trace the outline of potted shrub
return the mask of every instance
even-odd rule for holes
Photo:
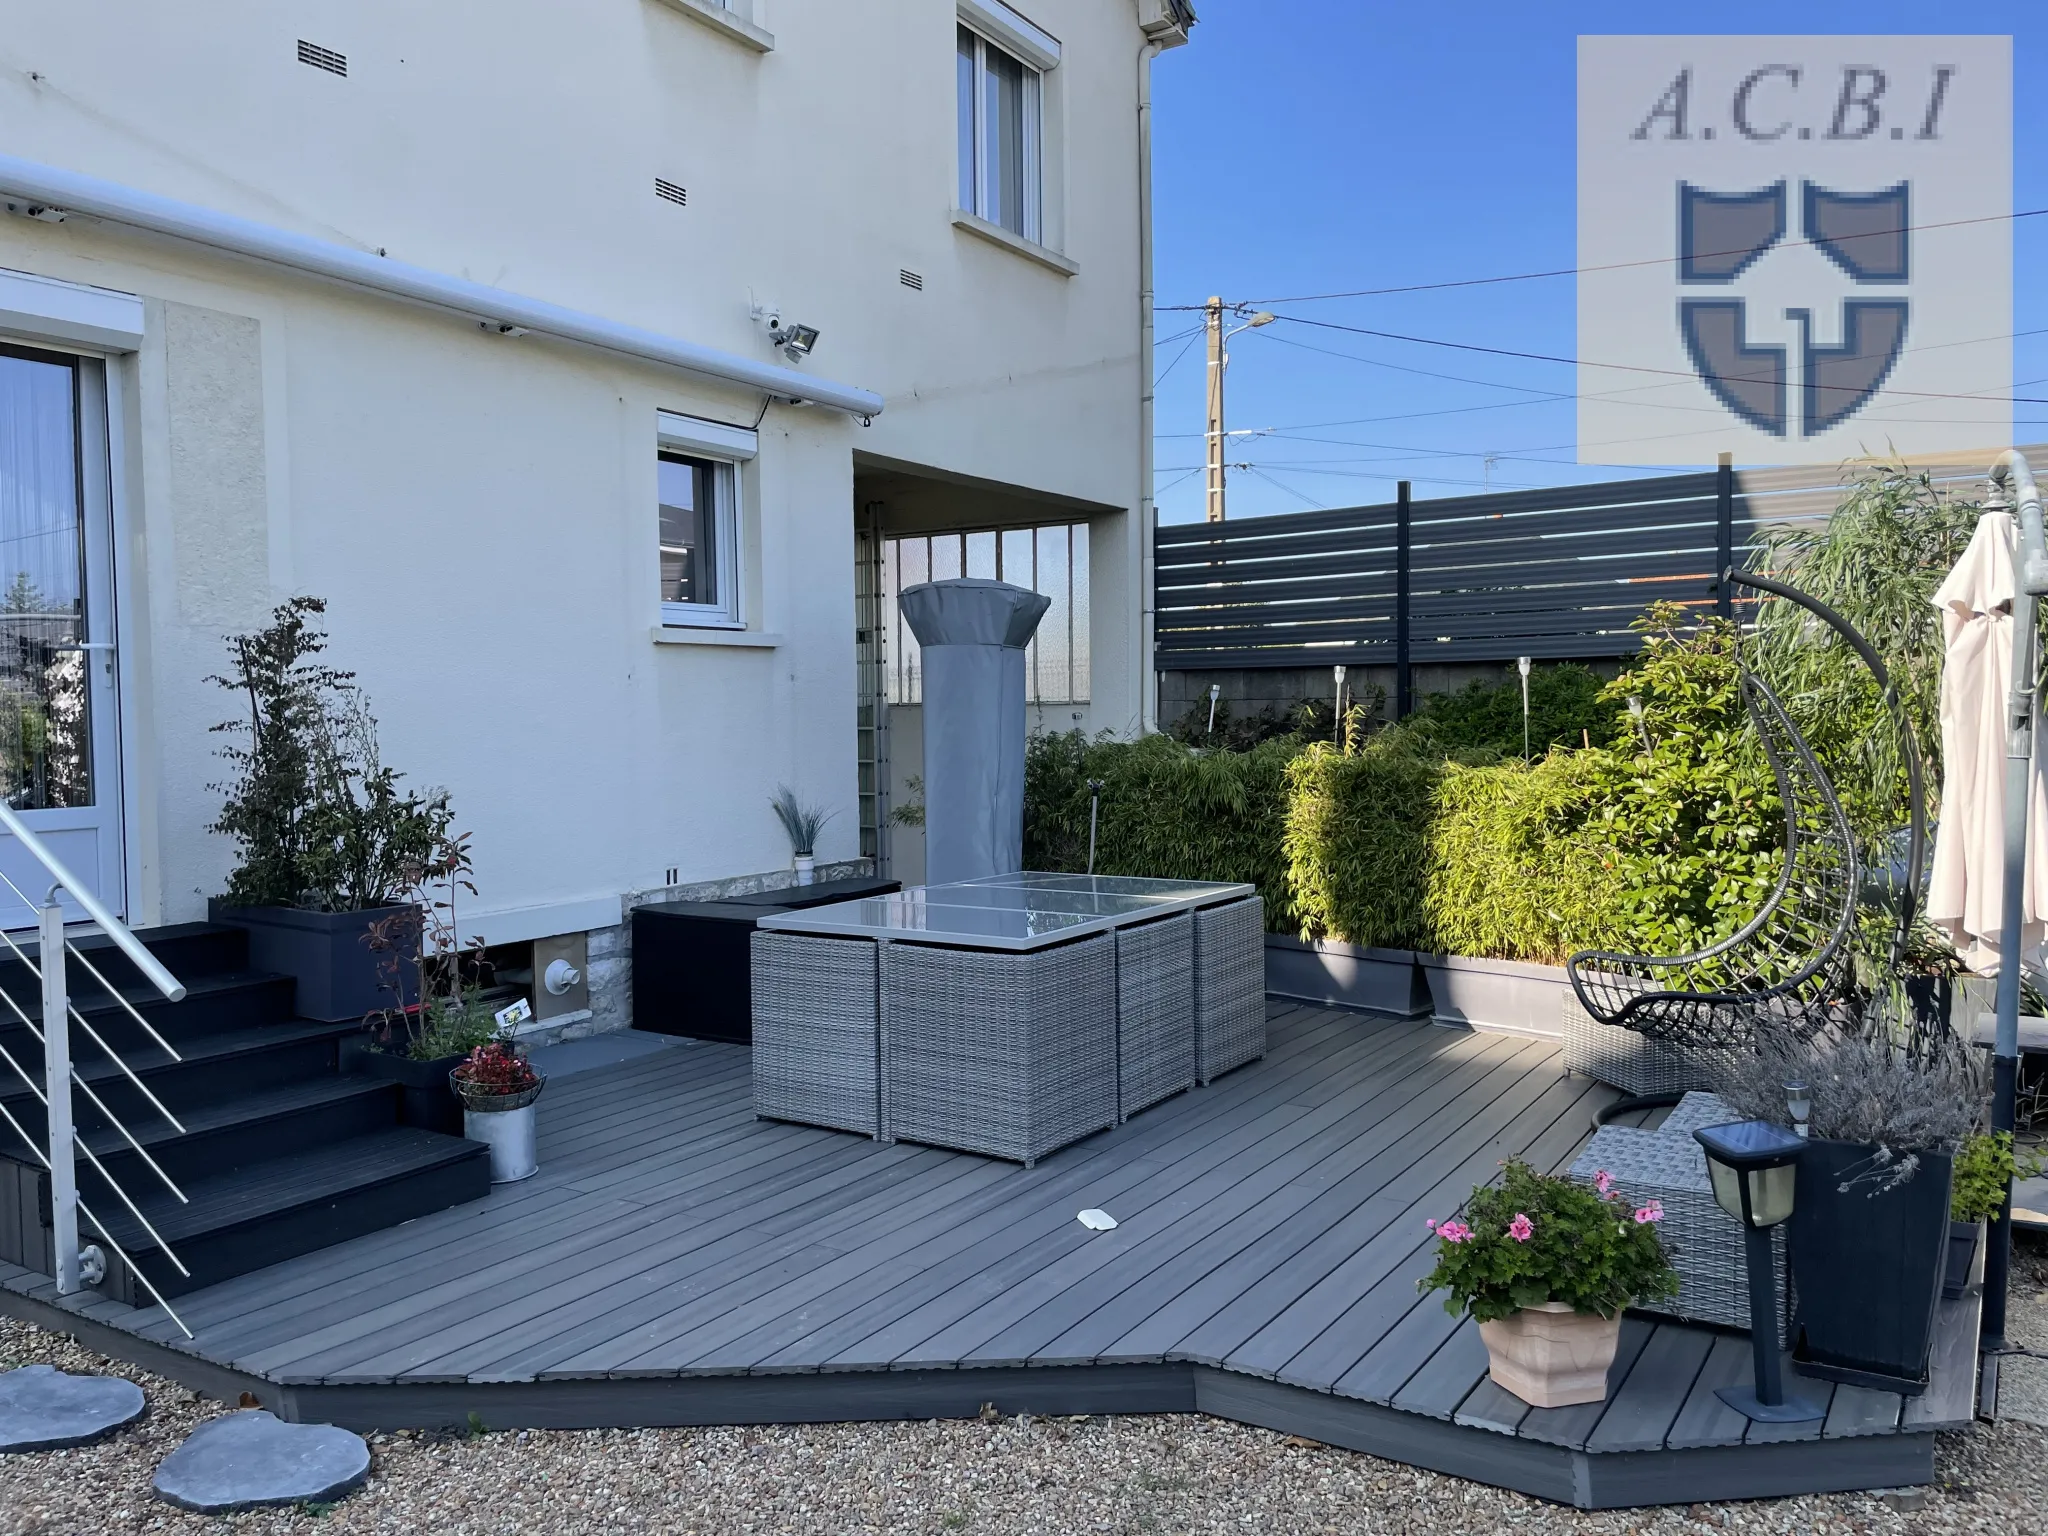
[[[2001,1218],[2008,1189],[2014,1179],[2036,1177],[2042,1164],[2038,1154],[2016,1154],[2011,1132],[1978,1133],[1965,1138],[1954,1160],[1949,1232],[1942,1291],[1944,1299],[1959,1299],[1972,1281],[1972,1272],[1988,1224]]]
[[[374,958],[387,1004],[369,1015],[370,1047],[357,1058],[358,1067],[401,1086],[401,1122],[412,1127],[455,1135],[465,1135],[462,1109],[450,1090],[450,1073],[479,1047],[497,1038],[499,1031],[492,1004],[486,1002],[476,978],[483,968],[481,940],[461,946],[454,914],[458,892],[474,893],[466,835],[447,837],[436,885],[415,884],[402,904],[371,923],[364,940]]]
[[[1474,1189],[1462,1219],[1428,1223],[1437,1240],[1435,1268],[1420,1284],[1425,1293],[1445,1289],[1447,1312],[1474,1317],[1489,1355],[1491,1380],[1535,1407],[1555,1407],[1602,1401],[1618,1342],[1621,1314],[1630,1303],[1675,1295],[1680,1280],[1668,1261],[1658,1228],[1663,1212],[1655,1202],[1632,1209],[1621,1202],[1604,1172],[1590,1189],[1562,1177],[1542,1175],[1518,1160],[1505,1163],[1500,1184]]]
[[[492,1183],[517,1182],[538,1172],[535,1103],[546,1081],[511,1041],[495,1040],[478,1046],[449,1072],[449,1084],[462,1105],[465,1136],[489,1145]]]
[[[400,775],[380,762],[374,720],[351,675],[320,662],[327,641],[316,625],[325,601],[303,595],[278,606],[267,629],[229,639],[230,667],[214,680],[244,703],[248,712],[213,728],[232,738],[220,753],[233,771],[214,830],[235,839],[240,857],[223,894],[208,904],[211,919],[247,930],[252,965],[295,978],[297,1013],[323,1022],[360,1019],[385,1001],[378,965],[366,942],[371,927],[403,913],[409,888],[447,865],[452,814],[446,793],[400,789]],[[400,956],[401,982],[416,997],[415,962]]]
[[[770,800],[771,807],[784,829],[791,843],[796,885],[811,885],[815,878],[815,849],[818,836],[831,814],[818,807],[805,805],[788,785],[780,785]]]
[[[1739,1116],[1790,1125],[1785,1083],[1807,1084],[1809,1143],[1801,1158],[1788,1240],[1796,1297],[1792,1335],[1795,1360],[1807,1375],[1911,1395],[1924,1390],[1936,1309],[1948,1262],[1953,1156],[1981,1118],[1986,1095],[1966,1048],[1945,1035],[1911,1045],[1907,1031],[1891,1029],[1903,999],[1881,1005],[1868,1034],[1800,1041],[1772,1033],[1734,1061],[1721,1096]]]

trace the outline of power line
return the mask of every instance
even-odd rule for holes
[[[1621,262],[1427,283],[1325,293],[1237,300],[1232,308],[1396,295],[1550,279],[1591,273],[1675,264],[1679,258],[1670,256]],[[1997,222],[2013,222],[2048,214],[2048,207],[2021,211],[1865,232],[1870,236],[1919,232]],[[1696,253],[1695,259],[1751,254],[1748,247],[1720,252]],[[1202,310],[1203,305],[1164,305],[1155,307],[1168,311]],[[1783,243],[1789,248],[1815,248],[1819,241],[1800,240]]]

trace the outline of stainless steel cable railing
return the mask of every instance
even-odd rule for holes
[[[59,1294],[71,1294],[105,1277],[105,1257],[95,1245],[80,1245],[79,1220],[81,1212],[138,1283],[189,1338],[192,1334],[139,1264],[114,1240],[110,1228],[78,1193],[77,1156],[82,1153],[135,1222],[179,1275],[190,1275],[172,1247],[75,1125],[72,1095],[75,1088],[178,1202],[188,1200],[173,1178],[75,1064],[70,1029],[74,1022],[151,1109],[180,1135],[186,1128],[105,1037],[76,1007],[67,984],[68,961],[75,959],[101,988],[174,1063],[184,1058],[131,1001],[67,935],[60,893],[66,894],[166,1000],[179,1001],[187,990],[12,809],[0,803],[0,825],[39,864],[51,883],[39,902],[1,870],[0,882],[38,916],[38,950],[34,958],[4,929],[0,941],[40,984],[40,1022],[1,985],[0,1000],[41,1045],[44,1057],[42,1080],[2,1045],[0,1061],[19,1078],[44,1108],[47,1136],[39,1139],[1,1102],[0,1114],[49,1173],[55,1278]]]

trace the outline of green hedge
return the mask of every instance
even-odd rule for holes
[[[1096,864],[1098,873],[1247,882],[1256,886],[1266,900],[1268,925],[1275,931],[1290,931],[1298,922],[1286,878],[1282,845],[1286,810],[1285,773],[1301,744],[1293,737],[1276,738],[1245,752],[1203,752],[1160,734],[1128,743],[1104,737],[1091,741],[1078,731],[1033,737],[1026,759],[1025,867],[1077,871],[1087,868],[1091,777],[1103,781]]]
[[[1767,896],[1778,868],[1780,827],[1773,780],[1741,713],[1731,629],[1659,609],[1645,626],[1645,651],[1595,702],[1610,737],[1576,750],[1556,747],[1536,762],[1468,763],[1446,757],[1438,734],[1426,726],[1392,726],[1348,749],[1284,736],[1242,752],[1200,750],[1163,735],[1127,743],[1072,734],[1034,738],[1027,763],[1026,865],[1075,871],[1086,867],[1090,778],[1104,781],[1096,869],[1103,873],[1246,881],[1260,888],[1271,929],[1362,944],[1554,963],[1582,947],[1618,947],[1641,953],[1679,954],[1735,931]],[[1640,722],[1624,707],[1631,696],[1643,702]]]

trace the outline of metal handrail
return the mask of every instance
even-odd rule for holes
[[[59,893],[65,891],[166,1000],[181,1001],[188,991],[10,807],[0,803],[0,826],[44,868],[52,883],[38,910],[39,965],[2,929],[0,940],[42,984],[42,1027],[2,988],[0,996],[43,1047],[45,1083],[41,1084],[3,1048],[0,1056],[44,1106],[48,1151],[1,1105],[0,1113],[49,1172],[55,1279],[59,1295],[74,1293],[102,1277],[91,1269],[104,1261],[79,1245],[78,1218],[81,1211],[132,1275],[188,1338],[192,1334],[154,1283],[114,1239],[77,1190],[77,1154],[81,1151],[166,1259],[182,1276],[191,1273],[77,1129],[72,1112],[72,1086],[79,1087],[179,1202],[187,1197],[72,1063],[69,1027],[73,1019],[168,1123],[182,1134],[183,1125],[73,1004],[65,981],[67,953],[74,955],[107,992],[175,1062],[183,1058],[68,937]],[[0,882],[33,909],[37,904],[2,870]]]
[[[51,877],[54,885],[62,887],[168,1001],[177,1001],[186,997],[186,988],[133,934],[46,846],[40,836],[25,824],[14,810],[0,803],[0,827],[15,836]]]

